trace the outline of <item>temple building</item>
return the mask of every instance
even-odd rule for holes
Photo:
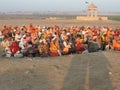
[[[102,17],[98,16],[98,9],[96,5],[92,3],[89,5],[88,5],[87,9],[86,13],[87,11],[87,16],[77,16],[76,19],[79,20],[108,20],[108,17]]]
[[[93,3],[89,5],[87,9],[87,16],[90,17],[97,17],[98,13],[97,5],[96,7]]]

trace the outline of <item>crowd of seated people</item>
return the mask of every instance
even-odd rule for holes
[[[1,45],[4,49],[5,56],[10,57],[12,56],[17,57],[27,56],[34,57],[36,56],[45,57],[51,56],[52,57],[56,56],[67,55],[75,53],[82,53],[87,50],[91,52],[100,51],[98,50],[103,50],[103,52],[107,48],[115,50],[120,51],[120,27],[117,27],[113,29],[112,27],[102,26],[70,26],[72,27],[54,25],[52,26],[43,26],[37,25],[35,26],[31,24],[28,26],[20,26],[22,27],[14,26],[9,26],[5,25],[1,26],[0,31],[0,43]]]

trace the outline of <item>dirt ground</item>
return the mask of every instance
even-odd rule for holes
[[[9,19],[5,20],[0,20],[0,26],[3,25],[16,25],[20,26],[25,25],[29,25],[31,22],[33,25],[48,26],[54,25],[65,26],[70,26],[74,25],[81,26],[81,25],[86,26],[105,26],[116,27],[120,25],[120,22],[118,21],[110,21],[112,20],[104,21],[85,21],[73,20],[75,19],[71,20],[48,20],[34,19]]]
[[[104,52],[100,51],[95,53],[77,54],[65,56],[57,57],[51,57],[43,58],[39,57],[33,58],[6,58],[0,57],[0,90],[120,90],[120,52],[109,50],[111,51],[106,51]],[[101,21],[91,22],[83,21],[85,22],[73,20],[63,21],[64,20],[56,21],[51,21],[47,20],[43,21],[35,20],[0,20],[0,25],[6,24],[13,25],[27,25],[31,23],[35,24],[46,25],[53,25],[53,24],[69,26],[70,25],[93,25],[102,26],[107,25],[115,27],[120,25],[120,22],[110,21]]]
[[[101,52],[82,54],[71,55],[59,57],[39,58],[41,57],[31,58],[0,58],[0,90],[120,90],[120,66],[119,68],[120,63],[119,52],[111,51],[104,51],[106,52],[99,51]]]

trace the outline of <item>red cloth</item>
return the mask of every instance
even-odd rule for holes
[[[76,51],[84,51],[85,50],[85,46],[84,48],[81,43],[77,43],[76,46]]]
[[[10,45],[10,50],[12,53],[13,54],[14,54],[19,51],[20,51],[20,49],[18,43],[15,41],[11,43],[13,44]]]
[[[55,57],[55,56],[59,56],[58,52],[50,52],[50,56]]]

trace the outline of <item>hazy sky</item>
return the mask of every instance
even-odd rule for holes
[[[5,12],[14,11],[78,11],[85,10],[87,6],[87,4],[85,4],[86,1],[90,3],[92,2],[98,6],[99,11],[104,12],[120,12],[120,0],[0,0],[0,12],[4,12],[5,10]]]

